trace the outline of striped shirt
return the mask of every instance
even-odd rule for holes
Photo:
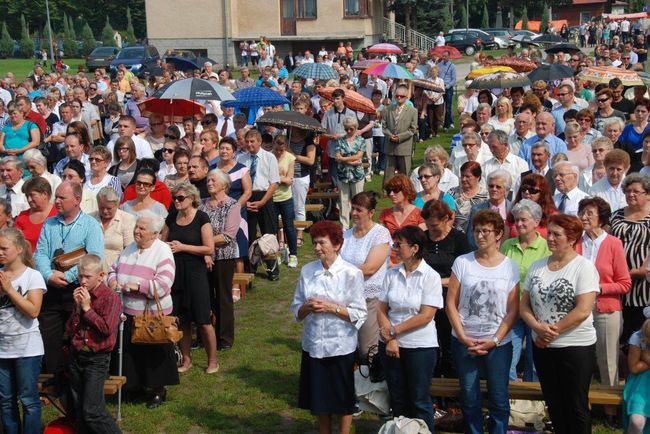
[[[155,239],[152,245],[141,253],[135,241],[127,246],[109,272],[108,277],[108,283],[110,287],[116,281],[118,288],[130,283],[140,283],[140,290],[136,292],[122,292],[122,298],[124,312],[130,315],[142,315],[148,300],[150,310],[156,310],[153,290],[156,288],[164,314],[171,314],[173,305],[170,293],[175,276],[175,264],[173,255],[169,246],[159,239]]]

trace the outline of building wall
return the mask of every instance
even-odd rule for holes
[[[557,7],[553,9],[553,19],[566,19],[570,26],[581,24],[581,13],[589,13],[591,18],[602,16],[605,11],[605,6],[604,2],[599,4],[590,4],[576,5]]]
[[[224,0],[145,0],[148,39],[177,39],[208,38],[224,38],[223,30],[224,26],[223,9]],[[258,1],[254,3],[266,3],[266,1]],[[234,3],[238,0],[229,0]]]

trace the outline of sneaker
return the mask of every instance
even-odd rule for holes
[[[371,174],[366,174],[365,176],[365,180],[368,182],[369,182],[373,179],[372,178]]]
[[[453,123],[449,125],[449,128],[453,130],[455,127],[455,126]]]
[[[385,173],[384,170],[380,170],[379,173],[380,176],[384,176]]]
[[[290,268],[297,268],[298,264],[297,256],[295,255],[290,255],[288,261],[287,266]]]

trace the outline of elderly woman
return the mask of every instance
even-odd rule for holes
[[[339,257],[339,252],[343,243],[343,234],[341,228],[331,221],[324,220],[316,223],[310,228],[310,233],[318,259],[303,266],[297,284],[291,310],[296,320],[305,322],[302,341],[302,356],[299,393],[299,407],[310,410],[312,414],[318,416],[320,432],[331,432],[333,414],[339,418],[339,432],[345,434],[349,433],[356,400],[353,371],[356,355],[358,330],[366,320],[367,312],[363,290],[363,271]]]
[[[95,146],[90,152],[89,160],[91,169],[91,173],[84,185],[84,187],[96,194],[98,192],[105,186],[111,186],[121,197],[122,191],[121,181],[117,177],[107,173],[112,156],[106,147],[102,146]]]
[[[460,384],[461,407],[463,412],[466,432],[483,433],[483,415],[481,410],[479,370],[484,369],[487,381],[489,418],[488,429],[491,433],[503,433],[507,431],[509,414],[508,386],[512,352],[510,331],[518,316],[519,272],[517,264],[499,251],[499,243],[503,237],[505,225],[500,214],[493,210],[485,209],[477,212],[473,218],[472,225],[478,247],[476,251],[458,257],[452,267],[452,273],[449,279],[446,303],[446,311],[453,329],[451,347],[457,367]]]
[[[626,206],[626,199],[623,188],[623,181],[627,172],[630,168],[630,157],[628,153],[620,149],[614,149],[605,156],[603,163],[606,171],[606,175],[592,186],[588,192],[590,196],[596,196],[601,197],[607,201],[611,207],[612,211],[616,211]]]
[[[593,156],[593,164],[583,170],[580,175],[579,180],[579,188],[583,191],[588,191],[591,186],[607,175],[606,174],[606,169],[604,165],[604,159],[608,152],[614,149],[612,142],[608,137],[598,137],[591,142],[591,152]]]
[[[38,147],[41,139],[41,134],[39,128],[35,123],[25,119],[23,112],[15,105],[8,110],[10,118],[10,122],[6,123],[0,132],[0,153],[4,155],[14,155],[21,159],[24,152],[30,149]]]
[[[632,286],[630,292],[625,295],[623,305],[623,331],[621,335],[621,342],[627,342],[632,333],[639,329],[644,318],[643,313],[643,307],[650,305],[650,282],[647,278],[643,267],[644,261],[648,255],[648,247],[650,243],[650,179],[637,174],[632,174],[627,176],[623,182],[623,189],[628,205],[612,213],[611,221],[611,234],[622,241],[628,266],[632,280]]]
[[[509,98],[503,97],[498,98],[496,104],[496,112],[495,116],[491,117],[488,122],[494,129],[503,131],[509,135],[514,129],[514,120],[512,112],[512,106]]]
[[[593,315],[597,338],[596,352],[601,384],[613,386],[618,384],[618,364],[619,338],[623,321],[621,312],[623,307],[621,297],[628,293],[631,287],[631,281],[624,250],[621,240],[607,233],[605,227],[609,225],[611,214],[610,208],[606,201],[598,197],[581,199],[578,209],[578,215],[583,225],[584,231],[581,240],[576,247],[577,252],[595,264],[599,274],[600,292],[596,299]],[[608,418],[608,424],[615,425],[614,420],[617,413],[617,408],[612,406],[605,406],[605,413]]]
[[[443,307],[442,285],[440,275],[436,272],[423,260],[427,238],[424,232],[418,226],[406,226],[395,232],[393,248],[402,264],[387,271],[379,297],[378,316],[380,335],[379,351],[388,386],[393,417],[403,416],[421,419],[426,423],[430,431],[434,432],[434,419],[430,388],[432,375],[436,365],[438,349],[437,333],[434,318],[437,310]]]
[[[554,429],[558,433],[591,433],[591,421],[588,394],[595,363],[596,332],[593,323],[592,309],[599,290],[598,272],[593,263],[576,252],[575,246],[582,236],[583,226],[577,217],[564,214],[550,216],[548,227],[548,246],[552,255],[534,262],[530,267],[524,285],[524,294],[520,303],[521,317],[532,330],[534,342],[533,355],[543,394]]]
[[[474,215],[481,209],[491,209],[495,210],[501,215],[505,222],[512,203],[506,197],[512,186],[511,177],[510,173],[502,169],[498,169],[487,175],[488,200],[473,206],[470,211],[469,222],[467,229],[467,236],[471,247],[475,249],[477,246],[473,233],[472,220]],[[509,238],[509,228],[505,226],[503,239]]]
[[[8,227],[12,226],[13,223],[11,207],[11,203],[7,201],[3,198],[0,198],[0,229],[4,229]]]
[[[136,192],[136,198],[132,200],[124,202],[120,208],[126,212],[136,216],[139,213],[145,210],[149,210],[162,217],[163,218],[167,218],[168,212],[162,204],[151,197],[151,193],[155,185],[156,179],[155,173],[151,170],[147,168],[144,168],[136,174],[135,188]]]
[[[173,164],[176,171],[174,174],[167,175],[163,181],[167,188],[171,189],[178,184],[189,181],[189,161],[191,157],[191,152],[182,147],[175,150],[173,158]]]
[[[413,204],[422,210],[424,204],[430,200],[440,200],[446,202],[449,207],[455,212],[456,206],[455,202],[452,196],[448,193],[442,191],[439,187],[439,183],[442,173],[438,165],[426,163],[418,168],[418,181],[421,183],[423,190],[417,194]]]
[[[356,117],[348,116],[343,119],[343,126],[345,130],[345,136],[337,140],[335,146],[335,157],[337,164],[337,173],[338,179],[337,186],[339,190],[340,222],[345,230],[349,227],[350,205],[350,198],[363,191],[364,181],[364,171],[362,163],[362,158],[365,151],[365,142],[362,136],[357,135],[358,122]]]
[[[405,175],[399,174],[389,180],[384,187],[392,203],[392,207],[383,210],[380,214],[378,222],[388,229],[392,237],[395,232],[403,226],[414,225],[418,225],[422,228],[426,227],[420,213],[420,209],[413,204],[416,195],[413,186]],[[396,252],[391,252],[391,264],[397,264]]]
[[[539,205],[542,209],[542,216],[539,224],[536,229],[545,240],[546,238],[546,227],[548,219],[551,215],[559,213],[553,200],[553,194],[550,189],[547,180],[544,176],[537,174],[528,174],[522,180],[521,185],[513,202],[513,206],[523,199],[531,200]],[[505,223],[509,226],[511,237],[518,237],[518,229],[514,222],[514,216],[510,212]]]
[[[567,153],[568,161],[577,166],[580,170],[584,170],[588,167],[594,164],[594,158],[589,145],[585,144],[581,141],[581,128],[579,124],[572,122],[567,123],[564,131],[565,135],[565,139],[567,146]]]
[[[98,211],[90,214],[101,224],[104,236],[104,246],[103,266],[104,270],[108,271],[114,262],[115,263],[121,253],[129,244],[133,242],[133,230],[135,226],[135,217],[128,213],[119,209],[119,204],[120,198],[116,191],[111,186],[105,186],[97,194],[97,199]]]
[[[581,139],[581,143],[587,145],[591,145],[594,139],[601,137],[602,135],[599,131],[593,128],[595,121],[595,116],[591,110],[587,109],[581,109],[576,116],[576,120],[580,126],[581,133],[580,134]]]
[[[175,315],[180,318],[183,336],[180,342],[180,347],[183,358],[182,365],[178,368],[178,372],[186,372],[193,366],[190,353],[192,337],[191,324],[195,323],[207,353],[208,363],[205,373],[210,374],[216,373],[219,369],[217,360],[215,331],[211,324],[210,307],[210,291],[205,256],[210,256],[214,250],[214,244],[210,219],[205,212],[198,210],[200,203],[200,196],[197,188],[189,183],[182,183],[175,186],[172,191],[175,208],[177,212],[168,216],[160,238],[169,245],[174,255],[176,274],[171,291]]]
[[[632,122],[626,125],[619,139],[621,144],[621,148],[625,150],[631,157],[631,169],[636,172],[641,169],[642,165],[641,160],[641,153],[643,146],[643,137],[650,129],[650,125],[648,118],[650,111],[650,100],[644,98],[634,102],[634,117]]]
[[[388,267],[388,260],[390,252],[391,236],[389,231],[383,226],[374,222],[373,218],[377,204],[377,199],[374,192],[362,192],[352,197],[352,217],[353,227],[344,232],[344,241],[340,255],[346,261],[356,266],[364,273],[364,295],[368,312],[368,318],[359,331],[359,354],[362,361],[366,360],[370,348],[378,344],[379,328],[377,321],[378,296]]]
[[[30,172],[32,177],[40,176],[49,182],[52,191],[53,193],[62,181],[58,176],[51,173],[47,170],[47,158],[37,149],[30,149],[23,154],[23,163],[26,169]]]
[[[228,195],[232,182],[228,174],[218,169],[214,169],[207,174],[207,186],[210,198],[205,198],[199,208],[208,215],[211,225],[214,248],[211,253],[210,286],[210,304],[213,314],[216,319],[216,337],[218,350],[229,350],[234,343],[234,316],[232,284],[237,260],[240,256],[238,250],[236,237],[238,233],[239,223],[241,219],[239,202]]]
[[[500,251],[519,265],[519,281],[524,283],[529,266],[535,261],[551,255],[546,241],[537,230],[542,218],[542,208],[534,201],[527,199],[523,199],[510,210],[519,236],[503,241]],[[525,357],[523,381],[538,381],[533,360],[533,348],[532,333],[530,327],[520,318],[513,326],[511,335],[513,346],[513,355],[510,370],[510,381],[518,380],[517,368],[525,342]],[[523,294],[523,286],[520,284],[519,299]]]
[[[142,315],[145,309],[157,312],[157,307],[154,301],[154,290],[158,295],[163,314],[168,315],[172,313],[173,307],[171,291],[176,271],[173,254],[170,247],[158,237],[164,226],[164,219],[151,211],[144,210],[137,219],[134,230],[134,241],[126,247],[108,273],[108,285],[113,289],[121,291],[123,308],[126,319],[124,323],[124,336],[132,336],[133,317]],[[122,349],[123,359],[123,374],[129,379],[125,389],[129,392],[144,388],[149,392],[147,407],[151,409],[160,406],[166,399],[165,386],[179,384],[179,380],[173,344],[159,344],[153,345],[133,344],[128,338],[123,341]]]
[[[26,197],[29,205],[29,209],[21,212],[15,219],[14,226],[22,231],[26,239],[30,244],[33,252],[36,248],[41,229],[46,219],[56,215],[57,211],[51,200],[52,192],[50,184],[45,178],[37,177],[31,177],[22,185],[22,190]]]
[[[604,121],[603,125],[604,131],[603,136],[609,138],[612,143],[614,148],[621,148],[620,137],[625,126],[625,123],[623,119],[617,117],[613,117]]]
[[[86,177],[86,172],[84,164],[78,160],[71,160],[64,166],[63,175],[63,181],[69,181],[78,184],[82,187],[82,191],[81,210],[88,214],[97,211],[96,194],[84,187],[83,187]]]
[[[469,222],[468,220],[473,206],[488,200],[488,193],[484,185],[480,183],[482,172],[480,164],[475,161],[467,161],[460,168],[460,185],[450,190],[450,194],[454,199],[456,205],[455,224],[456,228],[465,232]]]
[[[424,159],[425,163],[436,165],[442,174],[438,183],[438,188],[444,192],[448,192],[450,189],[459,185],[459,178],[450,170],[447,167],[449,160],[449,155],[445,149],[441,146],[436,144],[426,148],[424,152]],[[415,188],[416,192],[421,192],[423,188],[419,180],[419,165],[411,173],[410,178]]]
[[[162,160],[160,164],[160,168],[157,175],[159,181],[163,182],[167,176],[172,175],[176,173],[176,169],[173,162],[176,149],[178,145],[177,145],[176,141],[170,140],[166,140],[162,147],[161,152]]]
[[[110,168],[108,172],[111,175],[117,177],[123,190],[129,185],[133,183],[135,179],[135,175],[138,171],[140,165],[139,161],[136,157],[136,151],[135,144],[131,137],[123,136],[116,141],[114,147],[114,159],[118,162]]]

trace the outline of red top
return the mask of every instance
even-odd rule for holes
[[[46,122],[42,115],[37,112],[33,111],[29,111],[31,112],[26,116],[26,119],[36,124],[39,128],[41,135],[41,139],[45,137],[47,126]]]
[[[45,220],[39,224],[32,223],[29,217],[30,215],[30,209],[21,212],[15,219],[14,227],[21,230],[27,241],[31,244],[32,252],[35,252],[40,233]],[[46,219],[57,215],[57,210],[53,205]]]
[[[169,209],[172,203],[172,197],[170,192],[166,185],[162,181],[156,180],[154,189],[151,194],[151,198],[159,202],[164,205],[165,209]],[[127,202],[125,201],[136,199],[135,185],[132,184],[127,186],[122,197],[122,203]]]
[[[388,229],[392,237],[397,230],[405,226],[413,225],[418,226],[424,223],[424,220],[421,216],[421,210],[415,206],[414,209],[409,213],[401,224],[397,222],[394,216],[393,209],[391,208],[384,209],[379,216],[379,223]],[[396,250],[391,249],[390,263],[394,265],[399,262],[396,257]]]
[[[90,292],[91,302],[91,307],[86,313],[76,307],[67,322],[66,329],[67,335],[71,337],[71,344],[75,350],[80,351],[85,347],[96,353],[112,351],[116,343],[119,320],[122,309],[122,305],[119,294],[101,282],[100,285]]]
[[[599,248],[595,263],[599,275],[601,291],[596,300],[596,308],[598,312],[605,313],[609,313],[622,310],[623,306],[621,299],[622,296],[630,291],[632,283],[627,263],[623,245],[620,239],[614,236],[608,234],[603,241]],[[582,255],[582,239],[576,245],[576,251]]]

